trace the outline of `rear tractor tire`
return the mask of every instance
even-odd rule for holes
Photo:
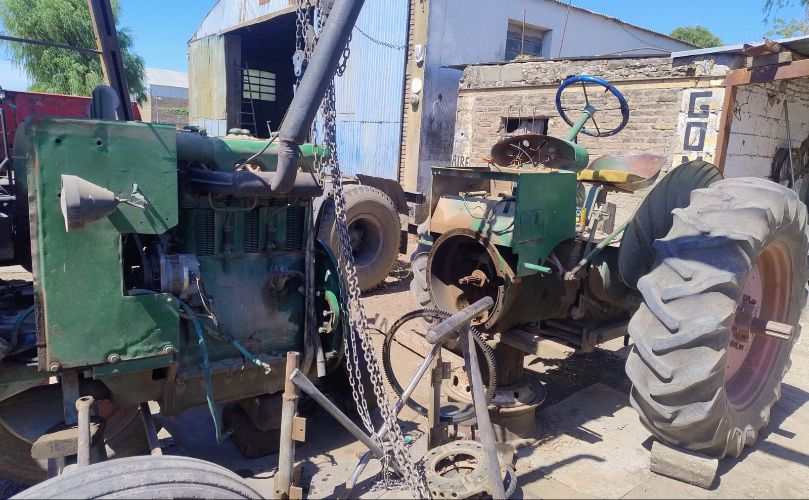
[[[347,185],[345,188],[346,214],[359,287],[363,292],[371,290],[382,284],[391,271],[398,258],[400,241],[401,227],[398,210],[389,196],[377,188],[360,185]],[[332,202],[323,205],[323,212],[319,232],[319,238],[327,243],[336,255],[339,251],[340,245],[335,226],[335,211]]]
[[[769,422],[772,405],[780,398],[782,380],[790,365],[790,354],[800,332],[799,319],[806,300],[808,238],[807,233],[807,209],[792,190],[763,179],[741,178],[722,180],[692,193],[689,207],[674,211],[674,224],[666,237],[655,242],[656,261],[652,271],[637,282],[644,301],[628,326],[634,345],[625,367],[632,384],[630,401],[651,433],[665,442],[721,458],[727,455],[735,457],[756,440],[759,433]],[[795,327],[786,341],[764,334],[756,320],[771,321]]]

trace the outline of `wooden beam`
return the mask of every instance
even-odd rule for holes
[[[736,104],[737,85],[726,83],[725,95],[717,142],[716,153],[714,162],[718,169],[724,174],[725,168],[725,163]]]
[[[130,90],[124,70],[123,63],[123,56],[118,38],[113,11],[110,0],[87,0],[88,5],[96,38],[98,49],[101,53],[102,68],[105,79],[108,83],[118,94],[121,104],[120,110],[122,114],[119,118],[129,122],[134,119],[130,96]]]

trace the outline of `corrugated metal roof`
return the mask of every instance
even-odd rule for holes
[[[741,55],[745,44],[736,44],[718,47],[713,47],[672,53],[671,58],[675,59],[705,55],[728,54],[734,54]],[[797,37],[787,38],[773,41],[791,50],[803,55],[809,56],[809,36],[801,36]],[[751,42],[752,45],[761,44],[761,40],[756,42]]]
[[[563,5],[577,11],[601,17],[619,24],[637,29],[651,34],[657,36],[666,38],[671,40],[675,40],[686,45],[693,45],[686,42],[674,38],[669,35],[662,33],[637,25],[627,22],[615,17],[600,13],[581,7],[576,6],[572,4],[572,0],[567,1],[557,0],[544,0]]]
[[[191,39],[191,41],[213,35],[222,33],[252,22],[260,22],[261,18],[283,10],[295,9],[294,3],[290,5],[290,0],[268,0],[265,4],[255,0],[219,0],[204,19]]]
[[[151,67],[147,67],[145,70],[146,84],[151,85],[182,88],[188,89],[189,84],[188,73],[179,71]]]

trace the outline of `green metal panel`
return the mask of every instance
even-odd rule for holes
[[[526,276],[536,274],[536,270],[525,266],[525,264],[540,264],[551,252],[561,242],[575,237],[576,191],[577,187],[576,174],[572,172],[558,171],[554,172],[521,175],[517,184],[516,194],[517,200],[515,228],[515,236],[512,247],[519,256],[517,276]]]
[[[505,168],[499,169],[433,167],[433,227],[436,213],[440,208],[444,222],[455,227],[468,227],[496,245],[509,246],[518,256],[517,277],[531,276],[538,272],[536,266],[526,267],[526,264],[541,265],[554,248],[562,242],[576,237],[575,222],[577,181],[575,172],[548,169],[538,170]],[[466,197],[457,193],[472,186],[473,190],[482,187],[468,181],[475,179],[490,181],[507,181],[515,183],[514,201],[483,200]],[[474,201],[488,206],[484,217],[477,217],[471,213],[470,203]]]
[[[34,283],[42,330],[46,339],[45,360],[40,366],[50,367],[57,363],[63,368],[88,366],[107,362],[113,354],[126,361],[158,355],[179,346],[179,315],[176,300],[169,295],[125,296],[121,260],[121,233],[162,234],[178,223],[175,131],[173,127],[130,122],[112,122],[89,120],[34,118],[26,124],[28,192],[31,215]],[[122,205],[110,216],[91,224],[82,231],[67,234],[60,206],[61,174],[75,175],[112,191],[122,198],[129,198],[135,183],[150,205],[145,209]],[[165,356],[167,365],[171,357]]]

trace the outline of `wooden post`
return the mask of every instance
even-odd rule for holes
[[[283,395],[280,435],[279,458],[278,471],[274,479],[274,499],[289,499],[291,491],[295,465],[294,460],[295,449],[294,434],[294,423],[297,410],[297,404],[300,392],[297,386],[292,382],[290,378],[299,365],[299,352],[288,352],[287,357],[285,377],[285,389]]]

